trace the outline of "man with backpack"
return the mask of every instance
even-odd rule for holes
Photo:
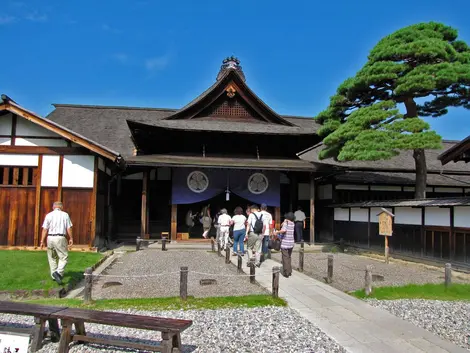
[[[246,231],[247,237],[247,242],[248,256],[249,260],[255,257],[255,265],[260,268],[260,259],[262,244],[262,240],[265,227],[263,219],[263,215],[260,211],[258,205],[251,205],[251,212],[248,218]]]

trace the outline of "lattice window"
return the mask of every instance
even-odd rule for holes
[[[35,185],[35,180],[37,171],[37,167],[0,167],[0,185],[9,186],[31,186]]]
[[[219,104],[209,108],[200,116],[221,117],[225,116],[238,117],[258,117],[257,113],[248,107],[235,97],[234,99],[224,100]]]

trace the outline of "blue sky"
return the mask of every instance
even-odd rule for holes
[[[42,115],[48,114],[53,108],[52,103],[142,106],[180,108],[213,83],[223,58],[232,54],[240,58],[249,86],[279,114],[314,116],[327,106],[329,98],[344,79],[354,74],[365,62],[368,52],[380,38],[404,26],[423,21],[439,21],[458,28],[461,39],[470,43],[470,0],[455,0],[447,3],[435,0],[396,0],[391,3],[365,0],[309,1],[281,1],[249,0],[227,1],[138,1],[114,1],[3,0],[0,11],[1,65],[3,75],[0,81],[0,92],[8,94],[20,104]],[[447,139],[461,139],[470,134],[470,111],[452,110],[447,116],[431,120],[432,127]]]

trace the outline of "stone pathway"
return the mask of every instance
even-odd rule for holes
[[[296,271],[295,270],[290,278],[280,277],[279,296],[286,299],[290,306],[336,341],[350,353],[399,353],[403,352],[422,353],[467,352],[468,351],[438,337],[427,331],[401,319],[379,308],[375,308],[328,285]],[[269,291],[272,287],[272,268],[280,264],[272,260],[268,260],[257,270],[256,280]],[[232,263],[236,264],[237,258],[231,257]],[[242,266],[246,267],[245,258]]]

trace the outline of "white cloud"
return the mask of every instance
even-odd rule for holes
[[[145,64],[146,69],[151,72],[152,72],[164,69],[170,62],[170,58],[168,54],[162,56],[146,59]]]
[[[37,12],[33,12],[25,16],[25,20],[26,19],[33,22],[45,22],[48,20],[48,16],[45,14],[40,14]]]
[[[0,25],[5,25],[10,24],[16,21],[16,18],[12,16],[6,15],[0,15]]]
[[[123,53],[117,53],[113,55],[113,57],[114,59],[122,64],[124,64],[128,63],[129,59],[129,56],[127,54]]]

